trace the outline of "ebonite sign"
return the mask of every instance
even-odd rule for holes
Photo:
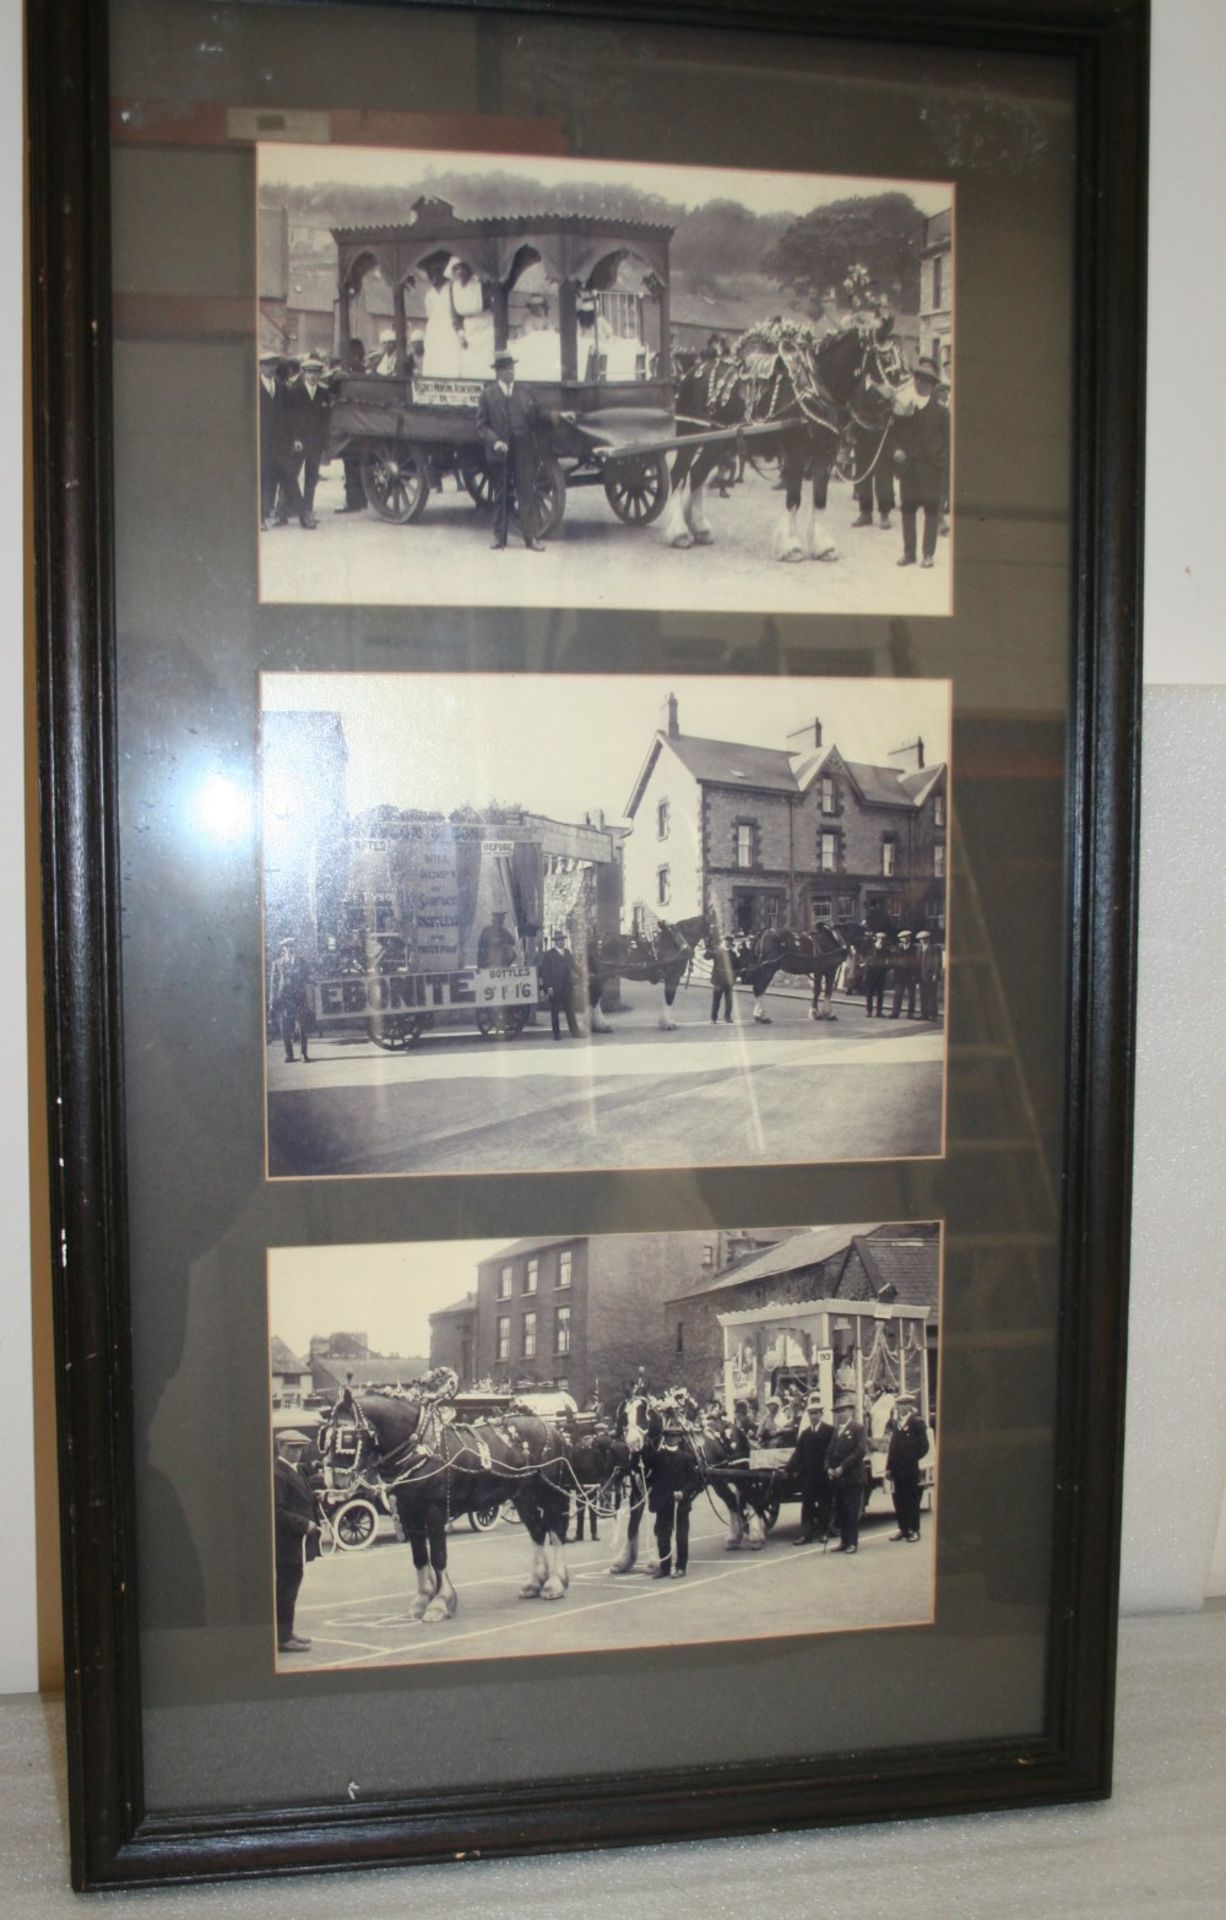
[[[458,971],[355,975],[315,981],[312,988],[315,1019],[320,1024],[364,1019],[374,1015],[427,1012],[443,1009],[493,1009],[504,1006],[534,1007],[538,1002],[539,994],[536,970],[530,966],[489,969],[463,969]]]

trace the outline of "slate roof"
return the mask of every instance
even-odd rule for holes
[[[477,1296],[475,1291],[470,1291],[459,1299],[444,1307],[437,1309],[428,1316],[431,1322],[439,1318],[474,1310],[477,1302]]]
[[[887,1289],[894,1289],[885,1296],[900,1305],[937,1309],[939,1298],[939,1236],[935,1231],[923,1232],[896,1227],[880,1230],[873,1238],[856,1238],[854,1247],[862,1260],[875,1294],[880,1298]]]
[[[327,1373],[340,1387],[350,1383],[356,1389],[385,1384],[410,1385],[428,1369],[428,1360],[421,1356],[411,1356],[400,1360],[387,1357],[360,1360],[320,1355],[313,1364],[314,1374]]]
[[[780,1276],[828,1261],[849,1249],[854,1238],[874,1232],[876,1222],[819,1227],[791,1236],[765,1251],[723,1271],[674,1299],[685,1300],[729,1292],[749,1282]]]
[[[685,735],[670,736],[662,729],[657,732],[626,807],[626,816],[632,820],[663,747],[669,746],[696,780],[720,785],[794,794],[806,791],[834,751],[833,745],[816,754]],[[911,811],[920,806],[946,767],[943,761],[915,772],[843,759],[843,764],[867,804]]]
[[[270,1340],[270,1349],[271,1371],[278,1374],[305,1373],[309,1371],[308,1365],[294,1353],[281,1338],[273,1333]]]
[[[549,1238],[527,1238],[514,1241],[488,1257],[481,1265],[486,1266],[523,1253],[534,1253],[556,1246],[573,1245],[579,1236],[568,1235]]]

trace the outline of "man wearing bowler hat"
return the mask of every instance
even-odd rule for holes
[[[514,493],[525,549],[534,552],[545,551],[537,534],[539,522],[536,488],[539,465],[538,440],[544,417],[531,390],[515,382],[515,355],[505,348],[494,354],[495,380],[483,388],[478,405],[477,421],[496,488],[494,550],[506,548],[511,498]]]

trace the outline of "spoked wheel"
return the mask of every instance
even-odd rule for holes
[[[610,463],[604,478],[604,487],[609,504],[618,518],[628,525],[645,526],[656,520],[663,511],[669,497],[670,485],[667,460],[663,453]]]
[[[535,491],[535,499],[539,539],[546,539],[556,531],[564,516],[566,500],[566,482],[562,467],[555,457],[547,455],[539,462]]]
[[[367,1021],[367,1034],[371,1041],[384,1050],[393,1052],[406,1051],[416,1045],[431,1023],[430,1015],[426,1014],[374,1016]]]
[[[768,1533],[773,1530],[779,1518],[781,1506],[781,1498],[778,1492],[774,1491],[769,1496],[762,1509],[762,1516],[765,1528]]]
[[[526,1024],[527,1014],[517,1008],[504,1008],[494,1011],[482,1009],[475,1016],[478,1029],[484,1037],[501,1040],[512,1040],[518,1038]]]
[[[378,1513],[372,1502],[363,1498],[357,1498],[346,1503],[331,1516],[331,1523],[337,1546],[346,1551],[359,1551],[368,1547],[374,1540],[378,1524]]]
[[[476,1531],[487,1531],[493,1528],[498,1522],[502,1508],[502,1503],[496,1500],[469,1511],[468,1517],[470,1528]]]
[[[420,518],[429,496],[430,484],[427,464],[415,447],[401,442],[383,441],[371,446],[363,456],[362,476],[368,502],[380,518],[398,524],[409,524]]]
[[[495,494],[495,483],[487,467],[482,463],[473,462],[464,465],[461,470],[461,476],[464,487],[478,509],[488,509],[493,505]]]
[[[499,1512],[500,1520],[509,1525],[522,1525],[521,1517],[512,1501],[508,1500],[502,1503]]]

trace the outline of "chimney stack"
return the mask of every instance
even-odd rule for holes
[[[822,746],[822,726],[820,717],[815,717],[812,722],[801,728],[790,732],[786,736],[788,740],[797,740],[799,746],[793,751],[806,752],[813,750],[821,751]]]
[[[924,770],[924,742],[920,736],[915,741],[904,745],[897,749],[891,750],[889,757],[892,762],[896,763],[901,773]]]
[[[675,739],[679,737],[678,703],[676,695],[670,692],[667,698],[666,707],[667,723],[666,728],[668,739]]]

